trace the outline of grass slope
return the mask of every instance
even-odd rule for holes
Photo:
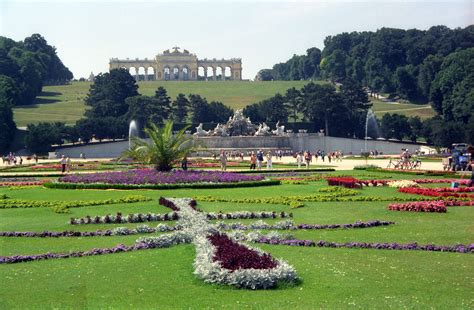
[[[302,280],[299,286],[266,291],[250,291],[206,284],[194,277],[192,264],[195,254],[193,245],[181,245],[166,249],[160,249],[81,258],[32,262],[0,266],[0,308],[157,308],[239,308],[243,307],[262,308],[346,308],[350,307],[373,308],[473,308],[472,272],[474,264],[471,254],[355,249],[309,248],[262,245],[257,246],[277,257],[285,259],[295,267]],[[368,229],[304,231],[294,232],[295,237],[316,240],[374,242],[406,242],[433,243],[441,245],[472,242],[474,209],[467,207],[451,207],[446,214],[399,212],[387,211],[387,202],[337,202],[309,203],[303,208],[293,210],[295,223],[347,223],[377,219],[396,221],[395,225]],[[87,225],[70,227],[66,221],[71,217],[121,212],[125,213],[148,212],[163,213],[169,210],[154,202],[74,208],[70,214],[57,214],[48,209],[16,209],[0,210],[0,230],[33,231],[54,230],[91,230],[115,227],[120,225]],[[0,255],[29,254],[47,252],[63,252],[134,243],[136,236],[66,238],[0,238]],[[135,193],[157,198],[161,196],[188,197],[203,195],[239,198],[313,194],[317,188],[326,186],[324,181],[302,185],[282,185],[273,187],[202,190],[135,191]],[[49,200],[101,199],[122,197],[130,193],[125,191],[65,190],[38,188],[15,190],[0,188],[0,194],[5,193],[12,198]],[[206,211],[270,210],[290,212],[289,206],[248,204],[198,202],[200,208]],[[363,188],[361,195],[392,196],[404,195],[391,188]],[[351,172],[351,174],[373,178],[387,176],[373,172]],[[122,226],[134,227],[138,224],[127,224]],[[413,178],[397,175],[393,178]],[[240,220],[247,224],[254,220]]]
[[[170,97],[174,99],[179,93],[190,94],[198,94],[206,98],[210,101],[220,101],[233,108],[242,108],[249,104],[257,102],[270,97],[278,93],[284,94],[288,88],[294,87],[299,88],[303,87],[308,81],[284,81],[262,82],[238,81],[206,81],[150,81],[148,82],[139,82],[139,93],[151,96],[160,85],[166,88]],[[52,86],[45,86],[43,92],[37,99],[35,104],[26,106],[16,107],[14,111],[15,121],[18,127],[23,127],[30,123],[62,121],[71,124],[81,118],[86,109],[84,102],[90,87],[90,82],[74,82],[70,85]],[[379,101],[374,101],[373,111],[380,117],[386,112],[403,114],[409,116],[417,115],[423,118],[434,116],[434,112],[429,105],[399,104],[392,104]]]

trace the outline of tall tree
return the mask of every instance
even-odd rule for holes
[[[163,115],[166,115],[165,118],[171,117],[173,114],[173,108],[171,99],[168,95],[166,89],[160,85],[155,92],[155,96],[154,96],[157,101],[156,101],[159,106],[161,111],[163,111]]]
[[[181,93],[180,92],[173,103],[173,109],[174,113],[173,114],[173,118],[176,122],[180,123],[184,123],[186,120],[188,113],[189,105],[189,101],[184,94]]]
[[[18,100],[18,91],[13,80],[7,76],[3,75],[0,75],[0,155],[7,151],[13,140],[15,135],[16,127],[15,123],[13,119],[13,114],[12,109]]]
[[[117,117],[124,115],[128,111],[128,106],[125,102],[126,98],[139,95],[137,91],[138,87],[135,80],[126,69],[121,68],[119,69],[114,69],[107,73],[100,74],[95,77],[94,82],[91,86],[85,104],[91,107],[86,113],[87,116],[94,117],[104,117],[108,116]]]

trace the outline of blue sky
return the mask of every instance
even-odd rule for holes
[[[0,0],[0,34],[19,41],[34,33],[41,33],[50,44],[55,46],[60,57],[74,74],[75,78],[88,77],[91,71],[95,73],[107,71],[109,58],[113,57],[126,58],[151,58],[158,53],[177,45],[194,53],[200,58],[222,58],[241,57],[243,64],[243,78],[252,79],[260,69],[270,67],[276,63],[285,61],[294,54],[304,54],[307,48],[315,46],[322,49],[324,37],[344,32],[359,31],[374,31],[382,27],[410,28],[427,29],[431,26],[443,24],[452,27],[464,27],[474,23],[474,4],[471,0],[433,1],[275,1],[130,1],[22,1]]]

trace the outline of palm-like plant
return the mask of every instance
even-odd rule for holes
[[[121,158],[131,158],[137,161],[154,165],[156,170],[161,171],[170,171],[173,167],[173,162],[180,160],[189,154],[194,148],[192,141],[193,137],[186,136],[185,131],[189,128],[187,127],[183,128],[175,134],[173,134],[173,121],[166,121],[163,127],[159,127],[154,124],[150,124],[144,131],[151,141],[149,143],[145,140],[137,138],[133,139],[133,146],[122,154]]]

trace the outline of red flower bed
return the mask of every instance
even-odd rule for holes
[[[386,180],[360,180],[353,177],[330,177],[326,179],[328,183],[328,185],[333,186],[343,186],[347,188],[360,188],[364,185],[369,186],[377,186],[380,184],[384,186],[390,181]]]
[[[233,241],[224,234],[216,233],[208,237],[212,245],[217,248],[212,261],[218,261],[223,268],[233,271],[240,269],[271,269],[277,267],[277,262],[268,254],[260,254],[256,251],[248,248]]]
[[[470,198],[474,198],[474,194],[464,194],[467,192],[473,192],[474,188],[470,187],[464,188],[418,188],[410,187],[408,188],[399,188],[398,191],[404,193],[420,195],[438,197],[453,197]]]
[[[9,186],[36,186],[41,185],[49,181],[50,180],[43,180],[39,181],[29,181],[11,182],[0,182],[0,187]]]
[[[444,201],[420,201],[422,202],[417,202],[399,203],[389,204],[388,209],[394,211],[401,211],[422,212],[429,212],[446,213],[447,211],[446,205]]]

